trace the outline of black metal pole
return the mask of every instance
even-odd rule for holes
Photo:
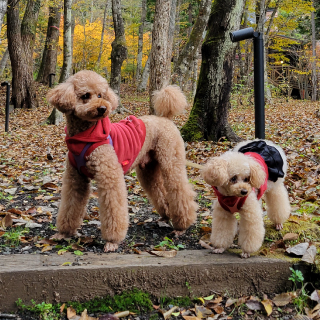
[[[255,137],[261,139],[265,139],[265,115],[264,92],[264,50],[263,33],[258,32],[254,32],[253,28],[248,28],[242,29],[230,33],[230,37],[232,42],[242,41],[243,40],[253,38],[254,46],[254,86],[255,108]]]
[[[49,76],[49,87],[51,88],[53,84],[52,81],[52,76],[55,76],[55,73],[50,73]]]
[[[7,86],[6,99],[5,117],[5,132],[8,132],[9,130],[9,111],[10,97],[10,83],[6,81],[6,82],[1,83],[1,86]]]
[[[254,88],[255,110],[255,137],[261,139],[265,139],[265,112],[264,89],[264,51],[263,34],[259,32],[254,32],[253,36],[254,50]]]

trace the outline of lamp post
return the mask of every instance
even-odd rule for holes
[[[259,32],[255,32],[252,27],[235,31],[230,33],[230,37],[232,42],[236,42],[244,40],[253,38],[254,48],[254,90],[255,112],[255,137],[261,139],[265,139],[265,114],[264,91],[264,52],[263,33]]]
[[[5,132],[8,132],[9,128],[9,115],[10,109],[9,111],[10,95],[10,83],[6,81],[1,83],[1,86],[7,86],[6,97],[5,117]]]

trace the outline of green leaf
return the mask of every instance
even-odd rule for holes
[[[73,253],[76,255],[80,256],[84,254],[79,250],[75,250]]]

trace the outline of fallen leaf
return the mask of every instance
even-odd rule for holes
[[[204,226],[200,228],[200,232],[205,234],[210,233],[211,235],[212,228],[210,227],[206,227]]]
[[[70,262],[64,262],[64,264],[63,262],[61,266],[70,266],[73,264]]]
[[[249,300],[246,302],[246,306],[251,310],[262,310],[262,304],[258,301],[253,300]]]
[[[196,304],[195,308],[195,312],[197,317],[201,319],[202,318],[207,318],[209,316],[213,315],[213,313],[210,309],[203,306],[197,306]]]
[[[234,304],[239,300],[237,299],[232,299],[230,298],[226,301],[226,305],[224,306],[228,307]]]
[[[287,249],[286,250],[287,253],[292,254],[299,256],[303,256],[305,252],[306,252],[309,245],[309,243],[307,242],[303,243],[301,243]]]
[[[293,316],[292,320],[310,320],[312,319],[304,315],[299,314],[294,316]]]
[[[210,295],[212,296],[203,297],[204,300],[212,300],[214,296],[215,295]]]
[[[284,241],[290,241],[297,240],[299,237],[299,235],[295,233],[288,233],[284,235],[283,238]]]
[[[42,252],[51,251],[52,250],[52,246],[48,245],[46,247],[45,245],[41,251]]]
[[[186,320],[200,320],[202,319],[195,316],[181,316]]]
[[[1,223],[3,228],[5,229],[12,226],[13,225],[13,221],[10,213],[7,213],[5,217],[2,219]]]
[[[153,251],[148,251],[148,253],[161,257],[170,258],[175,257],[177,255],[177,251],[176,250],[164,251],[157,251],[151,250]]]
[[[160,310],[159,311],[162,315],[165,320],[170,318],[172,314],[172,313],[179,307],[175,306],[173,307],[169,310],[168,311]]]
[[[272,301],[275,305],[279,307],[284,306],[290,303],[292,297],[290,293],[283,293],[275,296],[272,300]]]
[[[213,250],[212,249],[214,248],[210,246],[210,245],[205,242],[201,240],[199,240],[199,244],[203,247],[207,249]]]
[[[67,310],[67,318],[70,319],[75,316],[76,316],[76,312],[72,307],[68,307]]]
[[[60,308],[60,313],[62,313],[63,312],[65,307],[65,303],[63,303]]]
[[[313,245],[311,245],[304,254],[301,259],[301,261],[304,261],[308,263],[313,264],[315,262],[315,258],[317,253],[317,248]]]
[[[15,208],[12,208],[7,211],[14,214],[21,215],[22,213],[22,211]]]
[[[310,299],[317,302],[319,305],[320,307],[320,290],[314,290],[310,296]]]
[[[87,309],[85,309],[82,313],[80,318],[78,319],[81,320],[97,320],[97,318],[88,316],[87,311]]]
[[[139,250],[135,248],[133,248],[132,251],[136,254],[141,254],[143,253]]]
[[[120,318],[125,317],[129,315],[131,313],[128,311],[121,311],[123,312],[118,312],[113,315],[117,317]]]
[[[270,315],[272,312],[272,301],[268,299],[261,301],[268,316],[270,316]]]
[[[224,312],[224,308],[221,306],[217,306],[212,309],[218,314],[220,314]]]
[[[215,303],[219,303],[222,302],[223,298],[220,296],[218,297],[211,302]]]

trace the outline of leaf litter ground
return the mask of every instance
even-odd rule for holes
[[[0,255],[13,254],[62,254],[68,250],[79,256],[91,251],[102,255],[104,243],[101,237],[97,196],[95,184],[93,186],[86,217],[79,233],[81,237],[60,241],[50,240],[51,236],[56,233],[55,222],[60,199],[61,181],[67,149],[64,140],[64,123],[54,126],[43,124],[51,111],[44,98],[47,88],[39,85],[38,92],[41,99],[40,107],[35,110],[17,110],[10,114],[10,133],[4,133],[4,116],[5,92],[2,88],[0,100],[0,183]],[[276,100],[273,104],[266,107],[266,138],[282,146],[288,156],[289,166],[286,183],[292,207],[292,216],[285,225],[285,232],[272,234],[258,254],[271,255],[285,252],[286,248],[304,241],[315,246],[319,252],[320,190],[320,121],[316,114],[320,104],[308,101],[290,100]],[[134,171],[125,176],[128,190],[128,197],[130,224],[127,237],[119,247],[118,253],[135,254],[152,250],[203,249],[199,243],[200,239],[207,242],[211,223],[210,208],[215,198],[210,187],[200,178],[198,169],[187,167],[189,179],[197,193],[199,207],[197,223],[176,239],[172,233],[173,229],[171,225],[158,222],[159,217],[139,185]],[[222,138],[217,144],[209,141],[185,143],[187,158],[195,163],[203,164],[212,156],[216,156],[232,148],[233,144]],[[244,139],[254,139],[254,106],[238,106],[230,110],[229,121],[236,133]],[[148,94],[137,94],[133,87],[127,86],[121,92],[125,92],[122,102],[134,115],[140,116],[148,113]],[[188,112],[173,119],[176,125],[180,128],[188,118]],[[296,226],[310,221],[314,231],[295,230]],[[115,114],[110,117],[113,122],[123,119],[129,114]],[[287,242],[282,239],[288,233],[296,235]],[[48,152],[54,158],[49,161]],[[238,250],[236,242],[233,250]]]

